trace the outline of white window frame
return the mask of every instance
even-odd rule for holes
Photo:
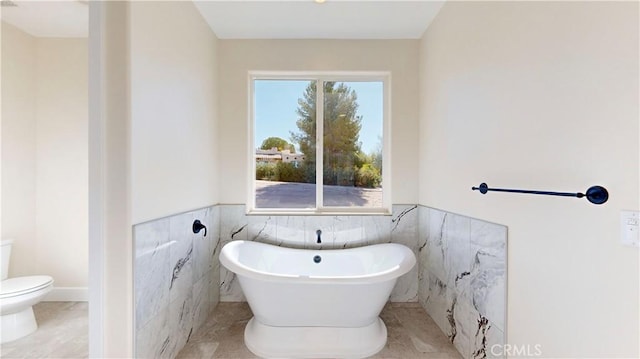
[[[391,215],[391,73],[384,71],[375,71],[359,72],[355,71],[343,72],[291,72],[249,71],[248,80],[248,142],[249,146],[248,171],[248,187],[247,214],[268,215]],[[358,207],[336,206],[327,207],[323,206],[323,130],[324,106],[316,106],[316,208],[256,208],[255,165],[255,153],[256,149],[254,136],[255,132],[255,80],[297,80],[316,81],[317,88],[324,88],[324,82],[356,82],[379,81],[383,83],[383,110],[382,159],[383,163],[382,174],[383,193],[382,207]],[[316,104],[324,104],[324,91],[316,91]]]

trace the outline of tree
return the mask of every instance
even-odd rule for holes
[[[289,143],[285,140],[279,137],[269,137],[263,141],[260,148],[264,150],[268,150],[273,148],[277,148],[280,151],[287,149],[292,153],[295,153],[295,146]]]
[[[382,149],[383,147],[382,142],[382,138],[379,134],[378,138],[378,142],[376,146],[372,152],[370,153],[371,159],[370,163],[376,168],[380,171],[382,171]]]
[[[362,116],[357,116],[358,105],[356,92],[341,82],[337,87],[335,82],[324,82],[324,107],[323,140],[324,184],[355,185],[355,174],[358,168],[356,164],[360,150],[359,134],[361,127]],[[311,169],[315,169],[316,155],[315,151],[316,127],[316,83],[312,82],[305,90],[303,97],[299,99],[297,113],[299,117],[296,123],[299,133],[291,133],[292,142],[298,142],[301,152],[306,156],[305,165],[309,168],[307,182],[315,182],[315,176],[311,175]]]

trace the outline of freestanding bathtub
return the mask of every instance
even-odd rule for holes
[[[348,249],[330,250],[295,249],[248,241],[233,241],[224,246],[220,255],[220,262],[229,270],[235,273],[254,315],[245,328],[245,345],[256,355],[268,358],[359,358],[373,355],[383,348],[387,339],[387,332],[383,321],[378,317],[389,297],[398,277],[408,272],[416,263],[414,253],[404,245],[388,243]]]

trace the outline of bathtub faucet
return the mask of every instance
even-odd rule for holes
[[[317,242],[315,243],[320,244],[321,242],[321,236],[322,232],[319,228],[316,232],[317,238]]]

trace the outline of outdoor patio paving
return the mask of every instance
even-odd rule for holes
[[[315,184],[303,183],[280,182],[256,180],[256,208],[311,208],[315,207],[316,196],[315,193]],[[379,187],[375,189],[344,186],[333,186],[323,185],[324,206],[365,207],[382,207],[382,191]]]

